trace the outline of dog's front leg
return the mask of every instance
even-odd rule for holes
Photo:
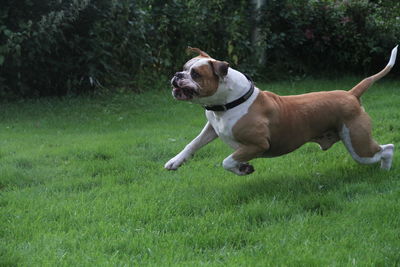
[[[218,137],[214,129],[208,121],[207,123],[199,135],[194,139],[178,154],[167,162],[164,167],[165,168],[169,170],[175,170],[177,169],[200,148],[212,141]]]
[[[223,160],[223,167],[228,170],[238,175],[246,175],[250,174],[254,171],[254,167],[247,162],[250,160],[259,157],[269,148],[252,145],[254,146],[241,146],[233,153]]]

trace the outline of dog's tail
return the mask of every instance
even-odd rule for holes
[[[358,98],[360,98],[365,91],[376,81],[383,77],[388,73],[389,73],[395,63],[397,54],[397,50],[398,46],[397,46],[392,50],[390,59],[388,63],[384,69],[378,73],[363,80],[350,90],[349,93],[357,97]]]

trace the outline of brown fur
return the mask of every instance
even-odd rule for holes
[[[376,81],[383,77],[384,76],[388,73],[389,73],[392,68],[392,66],[386,66],[382,71],[378,73],[363,80],[349,91],[349,93],[357,97],[358,98],[360,98],[365,91]]]
[[[195,70],[199,75],[199,76],[195,81],[201,86],[202,90],[199,92],[201,97],[205,97],[213,95],[217,90],[218,88],[219,82],[219,78],[214,73],[212,67],[211,69],[209,65],[201,65],[203,66],[196,67]]]
[[[210,62],[213,68],[214,73],[219,77],[225,77],[227,74],[229,67],[229,63],[225,62],[226,61],[211,60]]]
[[[249,110],[247,114],[242,117],[233,128],[233,136],[244,146],[257,146],[263,149],[252,153],[254,157],[272,157],[282,155],[293,151],[307,142],[318,142],[323,150],[327,150],[340,139],[338,134],[344,124],[351,129],[353,146],[360,156],[371,157],[379,150],[375,142],[371,139],[369,119],[354,95],[345,91],[329,91],[312,93],[294,96],[279,96],[270,92],[261,92]],[[358,141],[359,130],[364,131],[362,140]],[[243,156],[234,154],[234,159],[240,161]],[[365,147],[366,142],[371,144]]]
[[[367,113],[362,110],[358,115],[348,120],[344,123],[348,128],[350,132],[350,136],[352,144],[358,156],[363,157],[372,157],[373,155],[381,150],[380,146],[372,139],[371,130],[372,126],[371,125],[371,120]]]
[[[189,46],[187,49],[188,52],[198,53],[199,55],[199,57],[206,57],[211,58],[207,53],[198,48],[193,48]]]

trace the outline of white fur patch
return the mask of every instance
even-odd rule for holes
[[[231,155],[224,159],[223,164],[224,169],[225,169],[234,173],[238,175],[243,175],[250,174],[243,171],[240,171],[240,166],[243,164],[233,159],[232,153]]]
[[[390,170],[392,163],[393,156],[394,152],[394,145],[392,144],[387,144],[389,145],[385,145],[381,146],[382,150],[383,150],[382,154],[381,165],[381,169],[388,170]]]
[[[233,171],[235,169],[237,169],[237,167],[239,164],[239,162],[233,159],[232,155],[229,156],[223,160],[223,167],[228,170]]]
[[[378,152],[372,157],[360,157],[355,151],[353,146],[351,142],[350,132],[348,128],[347,128],[345,124],[344,123],[342,129],[339,134],[345,146],[355,161],[356,161],[361,164],[372,164],[377,162],[381,160],[382,150]]]
[[[199,66],[208,64],[208,61],[211,59],[209,58],[193,58],[187,62],[184,66],[184,71],[189,72],[190,74],[190,69],[194,67],[198,67]]]
[[[347,149],[355,161],[356,161],[361,164],[372,164],[381,161],[381,169],[388,170],[391,168],[393,155],[394,153],[394,144],[380,145],[381,150],[378,152],[372,157],[360,157],[355,151],[352,145],[350,136],[350,132],[346,125],[343,125],[342,131],[340,132],[340,136]]]
[[[398,46],[396,46],[396,47],[392,49],[391,56],[389,62],[387,66],[391,67],[395,64],[397,53]]]

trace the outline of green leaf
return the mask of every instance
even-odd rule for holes
[[[232,58],[233,61],[235,65],[238,65],[238,62],[239,60],[237,55],[233,55]]]
[[[12,33],[10,30],[6,29],[3,31],[6,36],[9,37],[13,34]]]
[[[231,42],[229,42],[228,47],[228,55],[231,55],[234,49],[234,47]]]

